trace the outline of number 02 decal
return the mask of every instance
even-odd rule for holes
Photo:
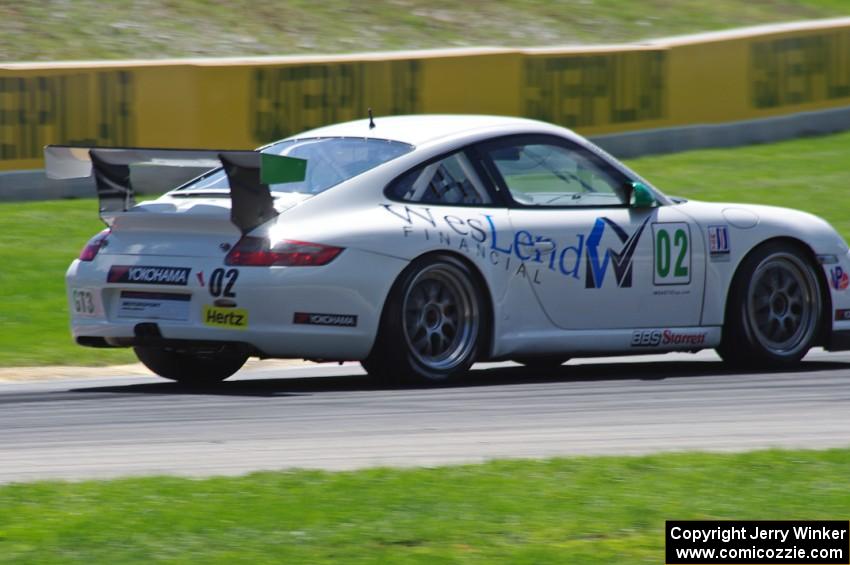
[[[208,286],[210,294],[214,297],[222,297],[234,298],[236,294],[233,288],[239,275],[238,269],[230,269],[226,271],[221,268],[217,268],[211,274]]]
[[[652,225],[654,246],[654,285],[674,285],[689,284],[691,276],[691,242],[689,224],[682,222],[680,223],[657,223]]]

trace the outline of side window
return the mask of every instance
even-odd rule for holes
[[[392,183],[388,190],[388,196],[395,199],[420,203],[478,205],[491,203],[490,196],[471,162],[463,152],[458,152],[433,163],[416,167]]]
[[[485,150],[501,175],[514,200],[521,204],[529,206],[576,206],[625,205],[624,185],[626,180],[619,172],[605,164],[599,157],[579,147],[573,149],[543,142],[519,142],[502,143]]]

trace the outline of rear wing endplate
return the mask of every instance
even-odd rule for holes
[[[269,188],[270,184],[304,181],[306,174],[306,160],[251,151],[225,150],[77,147],[61,145],[47,145],[44,150],[46,174],[50,179],[66,179],[94,177],[99,204],[100,217],[109,225],[114,215],[126,211],[136,204],[130,177],[130,166],[141,164],[174,167],[209,168],[223,167],[228,177],[231,202],[231,220],[244,234],[278,215]]]

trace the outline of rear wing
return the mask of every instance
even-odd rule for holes
[[[256,151],[176,149],[79,147],[60,145],[47,145],[44,150],[46,174],[50,179],[66,179],[94,177],[99,204],[100,217],[109,225],[116,214],[126,211],[136,203],[130,176],[130,166],[142,164],[173,167],[210,168],[222,166],[228,176],[231,202],[231,220],[244,234],[278,215],[268,185],[304,181],[306,173],[306,160],[268,154]]]

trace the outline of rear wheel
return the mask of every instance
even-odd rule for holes
[[[804,253],[794,246],[780,243],[769,243],[757,249],[743,261],[732,285],[723,336],[718,352],[724,360],[740,364],[776,366],[788,365],[798,362],[809,350],[817,337],[822,313],[822,297],[820,285],[811,263]]]
[[[134,351],[139,360],[151,371],[162,377],[187,384],[207,384],[220,382],[237,372],[245,364],[248,355],[229,346],[224,345],[218,348],[203,350],[178,349],[166,347],[140,346],[134,347]]]
[[[486,312],[474,274],[466,264],[451,256],[439,255],[421,259],[410,265],[397,280],[387,300],[375,345],[369,356],[361,363],[370,375],[386,382],[396,382],[408,379],[431,383],[441,382],[466,372],[477,358],[482,348],[482,329],[486,324]]]

